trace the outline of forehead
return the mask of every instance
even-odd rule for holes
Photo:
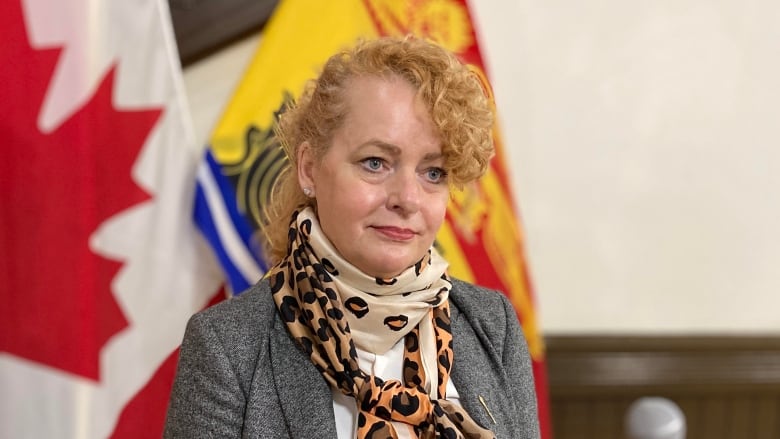
[[[359,76],[351,79],[347,86],[345,98],[346,112],[342,127],[339,131],[352,137],[374,137],[384,142],[402,147],[410,143],[414,145],[440,146],[440,140],[428,109],[412,85],[396,74],[386,76]]]
[[[390,73],[385,75],[371,74],[355,75],[346,82],[345,93],[345,100],[350,107],[359,106],[362,104],[368,104],[379,101],[393,101],[396,103],[422,103],[417,94],[416,88],[410,83],[397,74]]]

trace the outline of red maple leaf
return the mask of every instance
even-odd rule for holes
[[[130,206],[150,198],[131,181],[130,170],[149,132],[159,119],[160,109],[141,111],[117,111],[112,104],[114,69],[105,75],[91,99],[53,132],[45,134],[39,130],[36,121],[61,49],[33,50],[27,40],[20,2],[6,1],[9,11],[0,15],[0,26],[5,32],[0,51],[0,138],[5,143],[0,161],[0,255],[0,352],[5,352],[99,381],[99,354],[106,341],[129,324],[112,295],[111,282],[121,264],[96,255],[88,246],[89,237],[103,221]]]

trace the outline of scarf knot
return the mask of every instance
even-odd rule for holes
[[[427,393],[423,389],[404,386],[400,381],[394,380],[384,381],[375,377],[369,377],[358,391],[357,398],[360,410],[374,415],[384,420],[402,422],[412,425],[419,425],[423,423],[431,423],[433,415],[432,410],[432,401]]]

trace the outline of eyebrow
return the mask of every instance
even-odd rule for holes
[[[402,149],[396,145],[374,138],[362,143],[359,147],[360,150],[366,147],[373,146],[378,148],[382,150],[386,153],[393,156],[397,156],[401,155]],[[423,161],[431,161],[442,158],[444,153],[438,152],[433,152],[435,153],[430,153],[423,156]]]

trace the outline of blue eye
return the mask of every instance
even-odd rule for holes
[[[429,180],[435,183],[441,182],[445,179],[447,174],[445,170],[440,168],[431,168],[426,171],[426,175]]]
[[[363,163],[366,168],[372,171],[378,171],[382,168],[383,160],[375,157],[371,157],[363,160]]]

